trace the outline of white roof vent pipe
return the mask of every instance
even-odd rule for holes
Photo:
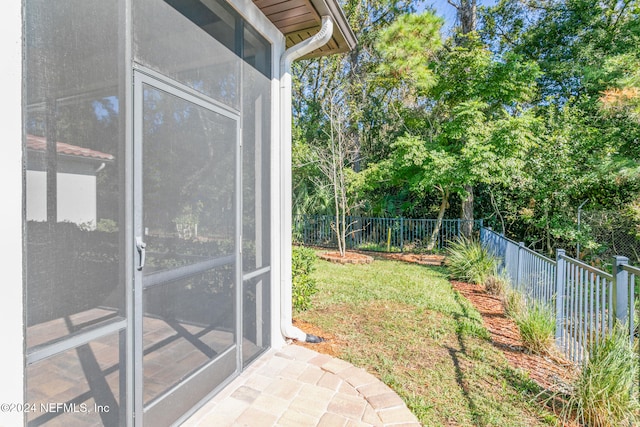
[[[333,35],[333,20],[328,16],[322,16],[322,29],[312,37],[286,50],[281,57],[280,66],[281,73],[280,80],[280,92],[281,142],[280,161],[282,173],[281,187],[282,245],[280,260],[281,266],[281,316],[280,327],[282,335],[286,338],[294,339],[299,341],[318,342],[319,338],[305,333],[292,325],[292,250],[291,246],[292,214],[291,204],[292,200],[292,161],[291,157],[292,137],[292,94],[291,65],[293,61],[327,44]]]

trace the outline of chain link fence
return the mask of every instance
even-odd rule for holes
[[[601,265],[608,263],[613,255],[619,255],[628,257],[632,265],[640,266],[640,218],[628,212],[620,211],[587,211],[582,213],[580,228],[580,234],[582,242],[580,250],[582,259]]]

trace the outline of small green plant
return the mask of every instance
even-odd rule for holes
[[[518,327],[524,347],[533,353],[538,354],[549,354],[554,345],[555,329],[555,319],[552,312],[545,305],[538,303],[534,303],[528,307],[514,319]]]
[[[632,425],[637,425],[640,407],[636,388],[636,381],[638,374],[638,357],[629,341],[628,331],[623,327],[617,325],[609,336],[600,342],[594,342],[590,348],[589,357],[575,381],[572,388],[572,392],[563,411],[562,415],[565,420],[575,419],[582,425],[601,427]]]
[[[502,297],[510,286],[510,281],[508,277],[503,273],[501,273],[496,270],[492,274],[488,276],[484,283],[486,292],[491,295],[494,295]]]
[[[447,251],[447,263],[451,277],[455,279],[479,285],[484,284],[487,279],[497,268],[497,258],[490,254],[477,240],[461,237],[451,243]]]
[[[304,311],[311,307],[311,296],[317,292],[317,285],[315,279],[311,278],[310,274],[314,269],[314,265],[316,258],[315,252],[312,249],[301,246],[294,246],[292,254],[292,298],[293,308],[297,311]]]

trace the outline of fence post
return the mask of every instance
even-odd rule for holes
[[[555,334],[556,338],[556,343],[560,348],[562,345],[562,339],[564,323],[564,305],[565,279],[564,275],[566,262],[563,257],[565,256],[565,250],[561,249],[557,249],[556,254],[556,272],[555,281],[556,303],[556,330]]]
[[[517,263],[516,284],[516,289],[521,289],[522,271],[522,250],[524,246],[524,242],[519,242],[518,248],[517,259]]]
[[[614,256],[613,259],[613,314],[614,318],[619,320],[622,324],[626,324],[629,319],[629,298],[628,273],[621,267],[629,263],[628,257],[618,256]]]
[[[400,217],[400,245],[401,253],[403,253],[404,231],[404,218],[402,217]]]

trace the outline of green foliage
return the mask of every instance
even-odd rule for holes
[[[496,270],[497,264],[497,259],[486,250],[477,240],[461,237],[451,244],[447,250],[446,263],[451,277],[455,279],[475,284],[484,284],[489,276]]]
[[[593,2],[578,0],[554,0],[542,3],[504,1],[482,11],[482,40],[495,47],[498,56],[516,54],[536,62],[542,72],[537,79],[539,93],[532,98],[539,123],[535,133],[537,137],[535,145],[527,152],[525,164],[508,186],[493,186],[490,191],[495,203],[490,203],[488,194],[480,195],[483,212],[491,212],[501,219],[512,236],[524,241],[531,247],[551,254],[558,247],[572,249],[579,240],[584,249],[589,243],[589,236],[581,236],[576,231],[577,207],[585,200],[589,200],[586,208],[592,210],[615,210],[621,212],[636,199],[640,189],[636,180],[638,167],[640,127],[638,123],[640,51],[636,48],[640,42],[640,4],[637,0]],[[629,170],[636,170],[635,175],[629,175]]]
[[[294,98],[296,137],[301,146],[326,145],[327,116],[322,114],[330,93],[340,87],[349,119],[344,131],[355,145],[352,153],[353,177],[348,191],[359,201],[366,200],[358,213],[376,216],[435,217],[458,217],[461,205],[472,189],[475,200],[474,214],[531,248],[552,255],[557,247],[566,249],[570,255],[578,242],[590,263],[610,244],[599,239],[586,225],[577,231],[577,207],[587,199],[586,210],[611,212],[622,216],[640,201],[640,42],[640,0],[611,1],[555,0],[540,2],[501,0],[494,7],[480,8],[479,31],[441,38],[435,29],[442,23],[432,14],[410,15],[412,2],[377,0],[366,3],[350,0],[343,5],[361,44],[348,55],[299,62],[294,71],[300,80]],[[297,212],[333,213],[325,181],[319,180],[314,157],[299,156],[294,167],[294,195]]]
[[[389,157],[378,165],[372,165],[367,194],[378,204],[384,188],[391,184],[392,188],[408,188],[412,199],[417,199],[436,189],[439,196],[440,216],[449,204],[449,196],[455,194],[462,198],[468,196],[468,187],[483,183],[510,183],[511,179],[523,165],[524,154],[534,141],[533,131],[536,121],[526,107],[526,103],[535,93],[535,79],[539,73],[537,65],[514,54],[506,55],[499,61],[493,59],[491,54],[474,33],[448,40],[443,48],[435,48],[433,39],[418,26],[420,19],[431,19],[426,15],[419,18],[405,19],[389,29],[389,38],[379,44],[382,54],[398,60],[390,67],[408,70],[402,74],[408,77],[396,79],[398,87],[409,82],[416,90],[417,102],[424,101],[428,107],[420,111],[421,118],[405,135],[398,138],[390,145],[391,151]],[[414,64],[413,57],[403,57],[397,53],[408,51],[411,46],[427,46],[425,54]],[[379,170],[387,171],[388,180],[376,179]],[[410,79],[418,76],[429,83],[419,85]],[[429,73],[435,73],[436,79],[424,77]],[[419,122],[431,124],[425,127]]]
[[[404,79],[417,89],[422,91],[427,90],[435,85],[437,77],[430,67],[430,63],[436,53],[442,46],[442,41],[440,33],[444,20],[429,11],[422,14],[409,14],[401,16],[381,33],[377,47],[381,54],[382,60],[379,65],[379,69],[382,74],[396,81]]]
[[[600,342],[594,342],[590,349],[590,355],[573,385],[573,389],[563,413],[565,421],[575,419],[582,425],[601,427],[633,425],[638,421],[638,412],[640,407],[637,396],[638,358],[629,342],[628,332],[618,324],[612,334]]]
[[[98,220],[96,227],[97,232],[98,231],[109,232],[117,232],[118,230],[118,225],[116,221],[109,219],[103,219],[105,218]]]
[[[312,303],[311,298],[317,291],[317,286],[316,281],[311,275],[315,268],[314,264],[317,258],[314,251],[312,249],[300,246],[294,246],[292,253],[292,298],[293,308],[297,311],[303,311],[309,309]]]
[[[517,315],[514,319],[518,327],[524,347],[535,354],[546,354],[550,353],[554,345],[555,331],[555,317],[553,312],[541,303],[534,303],[528,307]]]

